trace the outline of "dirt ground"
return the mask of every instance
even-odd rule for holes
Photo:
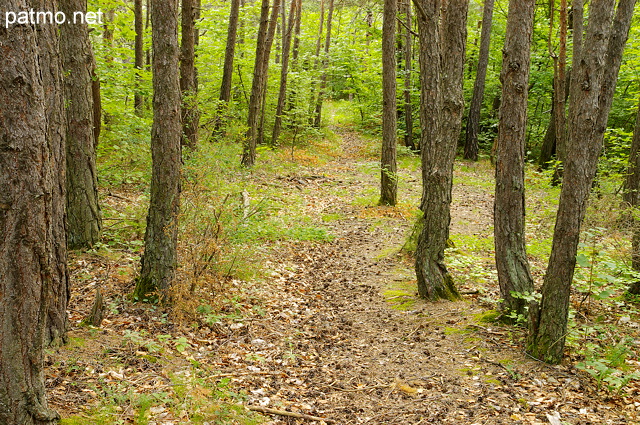
[[[479,320],[484,310],[481,295],[471,282],[457,282],[465,298],[458,302],[427,303],[416,298],[412,261],[399,251],[412,227],[412,219],[390,208],[359,206],[336,194],[358,185],[377,185],[377,176],[362,172],[360,153],[364,142],[354,133],[340,132],[343,143],[342,155],[327,164],[299,175],[279,176],[278,184],[304,195],[311,216],[337,237],[329,242],[282,242],[268,253],[269,282],[244,285],[245,298],[260,300],[260,310],[240,323],[223,323],[209,329],[182,330],[165,323],[150,310],[119,302],[120,315],[108,314],[103,329],[93,336],[92,344],[72,350],[79,370],[70,372],[60,365],[61,353],[51,353],[48,359],[47,379],[50,403],[65,415],[81,411],[80,405],[92,403],[91,373],[123,380],[141,387],[166,383],[167,368],[181,369],[181,361],[168,366],[146,361],[144,355],[137,355],[124,372],[105,370],[100,358],[132,355],[119,348],[119,334],[144,322],[157,332],[180,334],[188,338],[188,358],[206,366],[212,380],[230,379],[229,387],[247,394],[244,404],[255,410],[262,408],[278,411],[264,414],[269,424],[335,423],[340,424],[485,424],[639,424],[640,393],[615,398],[597,389],[585,374],[568,365],[549,366],[533,360],[522,351],[521,330]],[[456,187],[452,212],[452,232],[461,232],[481,238],[490,234],[492,199],[476,188]],[[72,323],[91,305],[87,302],[74,304],[74,300],[91,299],[92,287],[74,288]],[[189,423],[188,418],[158,410],[149,424]],[[71,336],[86,335],[87,330],[73,330]],[[118,282],[119,290],[126,290],[130,282]],[[125,407],[120,418],[129,418]],[[415,191],[419,191],[419,180],[416,175]],[[72,388],[71,381],[84,383]],[[337,219],[322,221],[328,215]],[[374,218],[384,215],[384,222]]]

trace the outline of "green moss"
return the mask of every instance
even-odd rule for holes
[[[444,330],[445,335],[460,334],[467,334],[472,332],[472,330],[467,328],[462,328],[446,327]]]
[[[501,315],[501,314],[502,313],[497,310],[490,310],[474,315],[475,318],[478,323],[492,323],[496,322]]]
[[[67,348],[71,349],[77,347],[85,347],[86,343],[86,339],[79,337],[70,337],[66,346]]]

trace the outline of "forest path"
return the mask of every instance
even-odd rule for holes
[[[218,366],[253,369],[257,374],[235,378],[235,384],[251,393],[249,403],[321,417],[344,424],[546,424],[555,411],[566,423],[629,424],[616,413],[617,407],[585,395],[587,389],[575,373],[564,367],[550,367],[526,358],[510,336],[513,330],[477,321],[483,310],[478,304],[478,294],[459,302],[427,303],[416,298],[412,262],[399,253],[414,220],[400,208],[370,206],[377,195],[378,174],[365,153],[367,142],[354,131],[336,128],[343,152],[327,164],[309,169],[309,175],[281,176],[286,190],[300,191],[316,224],[329,228],[335,239],[329,242],[298,242],[285,244],[271,257],[272,279],[257,295],[265,300],[267,315],[244,328],[246,348],[258,359],[248,366],[244,360],[230,361],[224,357]],[[458,185],[454,194],[452,231],[474,238],[487,238],[491,231],[492,198],[484,184]],[[420,194],[418,173],[402,170],[404,196],[416,198]],[[474,293],[481,289],[470,280],[457,283],[463,292]],[[269,424],[287,424],[309,422],[276,416]],[[479,176],[473,169],[457,173],[457,178],[470,181]],[[231,344],[226,347],[231,357],[238,349]]]
[[[267,210],[297,231],[297,238],[268,239],[256,248],[265,256],[265,277],[252,281],[227,280],[217,296],[231,298],[180,323],[161,307],[133,302],[125,297],[130,294],[139,259],[129,250],[74,254],[71,260],[73,285],[70,306],[70,344],[47,355],[46,381],[49,403],[71,424],[252,424],[246,408],[235,404],[301,413],[341,425],[494,424],[558,424],[546,416],[557,412],[566,424],[634,424],[623,412],[621,399],[608,400],[570,366],[550,367],[525,357],[519,330],[479,320],[487,306],[483,297],[497,299],[497,283],[490,271],[493,263],[491,228],[493,174],[486,164],[456,164],[451,231],[457,252],[448,259],[464,301],[428,303],[417,298],[412,260],[399,252],[414,222],[421,189],[417,158],[400,155],[399,205],[393,208],[376,206],[379,194],[378,141],[369,139],[344,126],[332,128],[336,137],[294,152],[298,164],[308,162],[307,166],[277,168],[279,175],[263,170],[237,173],[251,183],[254,205],[262,192],[290,202],[291,209]],[[89,329],[78,324],[89,311],[97,285],[101,287],[109,310],[101,328]],[[322,422],[267,413],[265,422],[272,425],[318,423]],[[117,200],[133,203],[138,195],[130,194]],[[274,153],[286,163],[288,153],[282,149]],[[463,251],[472,246],[473,258]],[[207,304],[205,299],[190,302]]]

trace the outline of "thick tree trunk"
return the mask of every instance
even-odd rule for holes
[[[51,194],[52,198],[52,208],[50,212],[54,218],[52,236],[55,243],[55,260],[51,261],[51,266],[57,269],[52,275],[51,283],[48,287],[48,318],[45,333],[45,344],[55,346],[66,342],[66,333],[68,325],[67,306],[70,296],[70,291],[67,267],[66,214],[65,210],[66,198],[66,152],[65,148],[66,130],[66,123],[64,91],[62,76],[62,67],[58,36],[58,28],[54,25],[43,25],[37,30],[40,72],[46,98],[47,134],[48,142],[51,147],[52,159],[56,165],[52,167],[56,172],[54,189]],[[46,0],[37,5],[44,10],[56,10],[57,2]]]
[[[484,93],[486,76],[488,66],[490,41],[494,0],[485,0],[483,11],[482,27],[478,65],[472,98],[470,106],[466,129],[465,140],[464,158],[476,161],[478,158],[478,136],[480,116]]]
[[[640,105],[639,105],[637,114],[629,160],[628,169],[625,181],[624,199],[636,210],[640,206]],[[636,213],[632,214],[633,224],[632,246],[631,257],[633,270],[640,272],[640,221],[637,217]],[[635,295],[640,295],[640,279],[630,285],[628,292]]]
[[[144,66],[145,57],[144,56],[144,32],[143,25],[144,21],[142,0],[134,0],[134,22],[135,34],[134,65],[136,69],[136,76],[134,100],[134,109],[137,116],[142,116],[144,107],[144,99],[141,90],[141,77],[140,73]]]
[[[182,95],[182,121],[183,145],[193,150],[197,148],[200,116],[197,97],[198,93],[197,80],[197,72],[195,64],[196,57],[195,50],[198,29],[196,27],[195,22],[199,19],[200,11],[196,0],[182,0],[181,25],[182,23],[181,34],[180,79],[180,87]]]
[[[179,79],[178,13],[178,0],[151,1],[152,36],[154,56],[153,61],[154,119],[151,138],[152,162],[152,177],[150,195],[150,202],[145,235],[145,249],[141,262],[141,273],[136,285],[134,295],[140,300],[144,300],[148,295],[159,296],[161,300],[168,301],[168,292],[174,278],[177,261],[177,234],[180,193],[181,139],[182,134],[180,106],[181,102]]]
[[[214,126],[213,137],[219,136],[221,126],[224,120],[223,116],[226,112],[231,95],[235,49],[238,28],[240,0],[231,0],[231,5],[228,25],[224,64],[223,69],[223,73],[219,98],[220,102],[217,109]]]
[[[256,150],[259,134],[259,127],[261,119],[261,113],[264,102],[270,53],[275,31],[275,25],[277,21],[280,0],[274,0],[271,15],[271,19],[269,19],[269,0],[263,0],[262,3],[260,21],[256,46],[256,53],[251,94],[248,109],[248,127],[244,144],[242,159],[241,164],[246,167],[253,167],[256,157]]]
[[[66,307],[67,294],[66,239],[64,225],[64,203],[65,171],[63,90],[55,25],[45,30],[27,24],[0,28],[3,64],[0,73],[0,191],[0,424],[45,425],[57,423],[60,416],[46,405],[43,372],[43,347],[53,337],[62,338],[66,317],[58,308]],[[3,3],[8,11],[31,7],[37,10],[54,10],[54,1],[38,2],[8,0]]]
[[[329,6],[327,16],[327,22],[326,35],[324,49],[324,54],[322,62],[322,74],[320,82],[320,86],[316,103],[314,115],[314,120],[313,124],[316,128],[320,127],[322,116],[322,106],[324,101],[327,79],[327,71],[329,60],[329,54],[331,37],[333,10],[334,12],[334,0],[329,0]]]
[[[527,302],[522,298],[513,296],[513,291],[522,295],[533,293],[534,287],[526,252],[525,229],[525,194],[524,173],[530,56],[535,4],[535,0],[510,0],[501,75],[502,95],[496,152],[496,184],[494,210],[495,255],[502,303],[501,309],[506,313],[514,312],[521,315],[526,313]]]
[[[96,150],[94,110],[93,76],[95,63],[89,37],[88,25],[84,24],[62,25],[60,29],[61,52],[63,61],[67,124],[66,141],[67,189],[67,227],[68,245],[69,249],[89,248],[99,241],[101,226],[101,215],[98,203],[96,159]],[[87,5],[86,0],[64,0],[60,2],[61,9],[68,17],[76,11],[86,11]]]
[[[462,117],[464,113],[464,97],[463,92],[464,70],[467,34],[466,28],[469,0],[443,0],[443,15],[441,32],[442,36],[442,52],[446,52],[442,57],[442,72],[443,102],[442,118],[443,124],[440,129],[443,134],[443,140],[448,149],[446,159],[450,172],[451,180],[453,175],[453,166],[462,126]],[[451,189],[452,179],[449,184]]]
[[[452,300],[460,297],[444,263],[444,253],[449,237],[450,211],[453,169],[462,112],[462,77],[465,53],[467,0],[448,0],[442,6],[438,0],[416,0],[420,41],[421,109],[420,113],[422,132],[421,147],[423,191],[420,209],[423,213],[423,227],[418,237],[415,265],[419,296],[432,300],[443,298]],[[438,25],[442,10],[442,28]]]
[[[621,41],[623,47],[630,26],[612,23],[615,0],[598,0],[590,4],[589,22],[579,63],[574,65],[577,71],[571,84],[569,128],[569,135],[563,181],[550,259],[542,290],[542,298],[539,305],[534,307],[528,344],[528,349],[533,356],[550,363],[559,363],[563,356],[567,325],[570,294],[574,272],[580,229],[597,166],[597,161],[601,150],[604,131],[600,117],[609,113],[600,109],[611,104],[605,97],[614,95],[603,78],[616,78],[618,70],[605,69],[611,64],[620,63],[608,55],[620,55],[623,51],[617,47]],[[616,18],[616,22],[631,22],[624,14],[632,13],[635,0],[622,0]]]
[[[412,59],[413,41],[411,29],[413,21],[411,9],[411,0],[404,0],[405,22],[406,27],[404,45],[404,60],[405,64],[404,71],[404,112],[405,126],[404,145],[413,150],[417,149],[413,140],[413,109],[411,91],[412,93]]]
[[[300,12],[298,8],[298,0],[291,0],[288,22],[286,26],[284,25],[282,48],[282,61],[279,92],[274,125],[271,142],[273,145],[277,145],[281,129],[287,90],[287,79],[288,75],[291,44],[295,21]]]
[[[395,52],[397,4],[397,0],[384,0],[384,9],[382,39],[382,129],[381,179],[381,193],[379,205],[396,205],[397,199],[397,174],[396,154],[397,132],[396,77],[396,50]]]

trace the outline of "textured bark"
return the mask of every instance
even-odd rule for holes
[[[511,0],[509,4],[502,68],[500,77],[502,84],[502,98],[496,147],[496,183],[494,213],[495,256],[502,302],[501,309],[506,313],[513,312],[524,315],[526,311],[526,300],[512,296],[512,291],[522,294],[534,292],[534,287],[526,252],[525,229],[525,194],[524,173],[530,57],[535,4],[535,0]]]
[[[327,16],[327,22],[326,35],[324,47],[324,54],[322,62],[322,73],[320,81],[320,86],[315,108],[313,125],[319,129],[322,116],[322,107],[324,99],[327,79],[327,71],[329,60],[329,54],[331,38],[332,24],[332,20],[334,8],[334,0],[329,0],[329,4]]]
[[[275,31],[275,25],[277,21],[280,0],[274,0],[270,19],[269,17],[269,0],[263,0],[261,8],[260,24],[258,32],[254,70],[251,93],[248,108],[248,127],[245,139],[241,164],[246,167],[253,167],[256,157],[256,149],[259,133],[259,127],[261,119],[261,113],[264,102],[270,53]]]
[[[47,125],[46,131],[48,142],[51,147],[52,160],[56,165],[52,166],[56,173],[54,189],[51,194],[53,198],[51,214],[54,218],[52,233],[55,244],[55,253],[56,259],[51,261],[51,266],[57,269],[52,275],[51,283],[48,287],[48,306],[47,325],[45,329],[45,344],[56,346],[66,342],[66,333],[68,325],[67,306],[70,295],[69,281],[67,273],[67,253],[65,205],[66,201],[66,157],[65,146],[66,130],[61,57],[58,38],[58,28],[54,25],[42,25],[37,30],[40,73],[45,92]],[[37,3],[37,7],[41,10],[56,10],[57,1],[42,0]]]
[[[300,13],[298,6],[298,0],[291,0],[289,15],[288,21],[283,33],[282,50],[282,61],[279,92],[274,125],[272,136],[272,144],[277,145],[278,139],[280,134],[286,98],[287,88],[287,82],[292,38],[295,21]]]
[[[571,285],[573,279],[580,229],[597,166],[597,161],[601,151],[604,129],[600,122],[600,114],[607,112],[599,109],[611,104],[605,97],[614,95],[603,78],[618,74],[606,69],[616,58],[607,59],[607,55],[622,54],[615,46],[621,41],[617,38],[623,34],[625,41],[628,28],[621,28],[622,32],[617,31],[617,24],[612,25],[615,0],[597,0],[590,4],[589,21],[579,61],[573,68],[578,68],[571,83],[569,129],[569,137],[567,145],[567,155],[550,259],[542,290],[542,298],[539,305],[534,307],[528,344],[528,349],[533,356],[550,363],[559,363],[562,359],[565,341]],[[623,0],[615,21],[628,21],[621,16],[634,10],[623,5],[628,0]]]
[[[412,83],[412,58],[413,42],[411,29],[413,21],[411,10],[411,0],[404,0],[405,23],[406,27],[404,44],[403,48],[405,68],[404,69],[404,112],[405,126],[404,145],[414,150],[417,148],[413,140],[413,107],[411,99]]]
[[[134,108],[136,115],[141,116],[143,115],[144,99],[141,92],[140,73],[144,66],[144,47],[143,43],[144,35],[143,24],[144,18],[143,13],[142,0],[134,0],[134,20],[135,38],[134,61],[134,65],[136,69],[136,77],[134,99]]]
[[[450,210],[453,170],[453,165],[460,127],[463,106],[462,95],[462,80],[465,55],[467,0],[450,0],[442,4],[437,0],[416,0],[415,4],[419,12],[418,23],[420,42],[421,109],[420,114],[422,131],[421,148],[423,191],[420,209],[423,213],[423,227],[418,237],[415,266],[420,296],[432,300],[441,298],[456,299],[459,295],[444,263],[444,253],[449,236]],[[442,20],[442,28],[437,24]]]
[[[60,29],[61,50],[63,62],[66,108],[67,130],[66,134],[67,198],[66,202],[68,247],[72,249],[89,248],[99,241],[101,226],[101,215],[98,201],[96,159],[93,80],[95,62],[89,38],[88,26],[84,24],[62,25]],[[68,17],[76,11],[86,11],[87,5],[86,0],[64,0],[60,2],[61,9]]]
[[[567,29],[568,25],[567,8],[567,0],[560,0],[559,27],[559,53],[557,56],[553,55],[554,64],[553,97],[553,106],[552,111],[555,136],[556,151],[560,162],[564,162],[566,155],[566,140],[567,136],[566,129],[566,99],[565,95],[566,87],[566,67]],[[562,169],[560,165],[556,170],[554,181],[559,181],[562,176]],[[550,30],[550,41],[553,36],[553,31]]]
[[[630,26],[634,11],[636,0],[620,0],[614,17],[606,53],[604,67],[603,84],[599,101],[598,115],[596,127],[597,131],[602,132],[602,138],[607,127],[609,114],[612,103],[622,59],[624,49],[628,38]]]
[[[60,339],[67,317],[58,309],[67,301],[66,239],[64,225],[64,197],[65,175],[63,88],[60,73],[60,61],[55,26],[35,28],[29,25],[18,25],[7,28],[0,27],[3,66],[0,70],[0,171],[0,424],[45,425],[57,423],[59,416],[46,405],[43,372],[43,347],[55,332]],[[9,10],[20,10],[24,7],[39,10],[55,10],[53,1],[28,1],[6,0],[3,5]]]
[[[182,5],[181,22],[182,26],[181,37],[180,78],[180,87],[182,95],[182,119],[183,145],[193,150],[197,148],[200,114],[197,97],[198,92],[197,81],[197,72],[195,64],[196,57],[195,50],[198,30],[195,24],[199,18],[200,10],[196,0],[182,0]]]
[[[485,0],[483,11],[482,27],[478,65],[472,98],[469,111],[466,130],[465,138],[464,159],[478,160],[478,137],[480,114],[483,101],[487,69],[488,68],[490,41],[493,12],[494,0]]]
[[[381,193],[379,205],[396,205],[397,199],[397,174],[396,154],[397,132],[396,77],[396,50],[395,52],[397,4],[397,0],[384,0],[382,39],[382,143],[381,168]]]
[[[640,105],[638,109],[630,153],[627,173],[625,181],[624,199],[636,210],[640,205]],[[640,271],[640,221],[637,217],[637,213],[632,214],[633,220],[632,251],[631,250],[632,268],[636,271]],[[631,284],[628,291],[632,294],[640,295],[640,280]]]
[[[177,234],[180,193],[181,141],[182,130],[181,125],[179,71],[178,22],[178,0],[153,0],[151,4],[152,36],[153,44],[153,84],[154,94],[153,103],[154,117],[151,139],[152,161],[152,177],[150,195],[150,202],[145,235],[145,249],[141,262],[141,273],[136,285],[134,295],[139,299],[145,299],[148,295],[159,296],[161,300],[168,301],[168,291],[174,278],[177,260]]]

